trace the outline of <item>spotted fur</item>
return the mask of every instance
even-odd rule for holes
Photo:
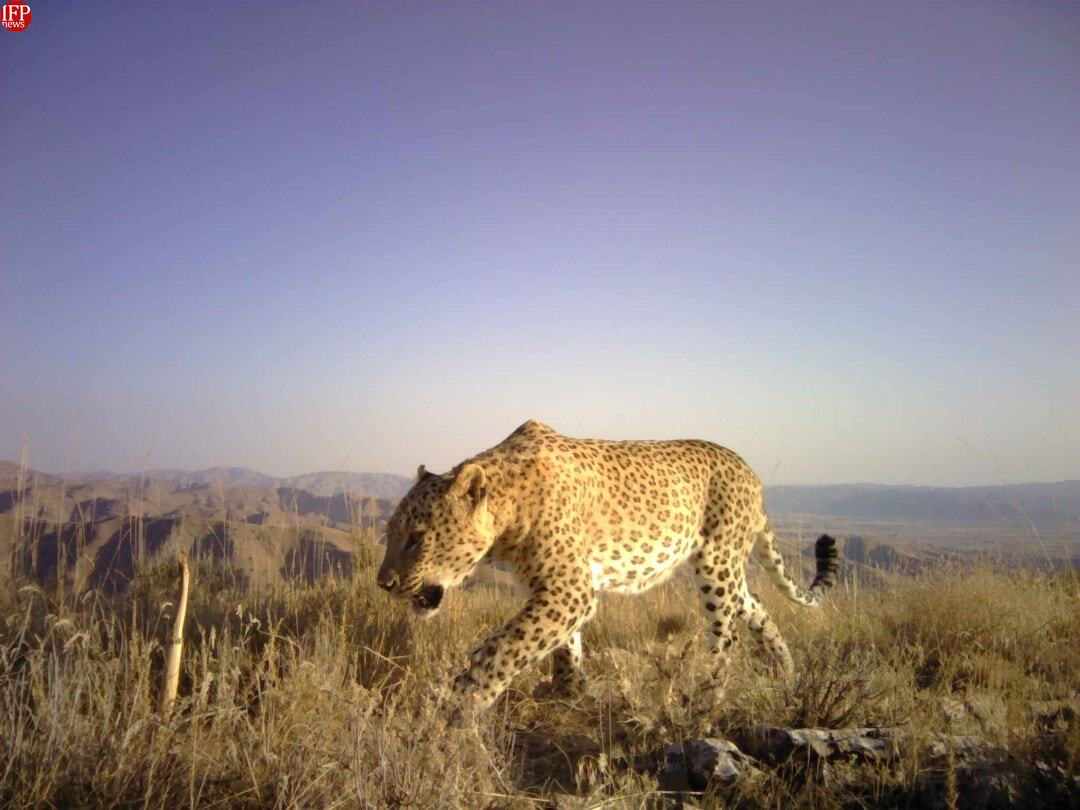
[[[809,589],[803,590],[786,575],[762,501],[762,484],[742,459],[732,451],[705,441],[611,441],[569,438],[536,421],[528,421],[498,445],[470,459],[443,476],[419,469],[416,484],[404,497],[387,525],[387,552],[377,578],[380,585],[427,615],[438,609],[445,589],[460,583],[482,562],[501,562],[513,569],[528,598],[515,617],[470,653],[470,666],[456,678],[452,689],[460,706],[471,712],[488,706],[524,668],[553,653],[554,686],[561,690],[581,687],[581,627],[594,615],[600,591],[639,593],[666,580],[681,562],[689,562],[709,625],[709,644],[719,672],[734,637],[733,620],[741,618],[781,670],[792,672],[792,657],[777,628],[745,582],[745,561],[752,550],[786,596],[803,605],[816,606],[836,579],[836,543],[826,535],[817,542],[817,575]]]

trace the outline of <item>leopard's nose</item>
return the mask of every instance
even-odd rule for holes
[[[392,571],[388,571],[386,572],[380,571],[377,578],[377,582],[380,587],[389,592],[390,592],[398,585],[398,577],[396,573]]]

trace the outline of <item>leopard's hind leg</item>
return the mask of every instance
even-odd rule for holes
[[[708,646],[714,657],[714,673],[719,676],[725,669],[729,650],[736,638],[734,621],[742,608],[742,594],[745,589],[744,548],[749,541],[747,531],[741,527],[719,527],[713,532],[703,531],[703,542],[691,558],[697,590],[709,624]]]
[[[794,665],[791,653],[778,628],[759,601],[744,584],[739,612],[739,617],[745,621],[759,647],[778,670],[786,677],[791,678],[794,673]]]

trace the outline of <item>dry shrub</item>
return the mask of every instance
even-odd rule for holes
[[[870,651],[856,646],[850,641],[836,641],[831,639],[805,651],[788,700],[794,709],[786,724],[795,727],[841,728],[853,725],[878,725],[888,722],[876,712],[877,701],[886,688],[878,682],[875,661]]]

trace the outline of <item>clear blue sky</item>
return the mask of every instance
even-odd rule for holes
[[[496,442],[526,418],[536,417],[573,436],[709,438],[740,451],[769,483],[864,481],[953,484],[1080,478],[1080,7],[1071,2],[871,3],[79,3],[32,0],[33,25],[25,34],[0,33],[0,216],[0,457],[17,458],[25,441],[34,465],[47,470],[178,466],[245,465],[278,475],[332,468],[410,472],[419,461],[440,470]]]

